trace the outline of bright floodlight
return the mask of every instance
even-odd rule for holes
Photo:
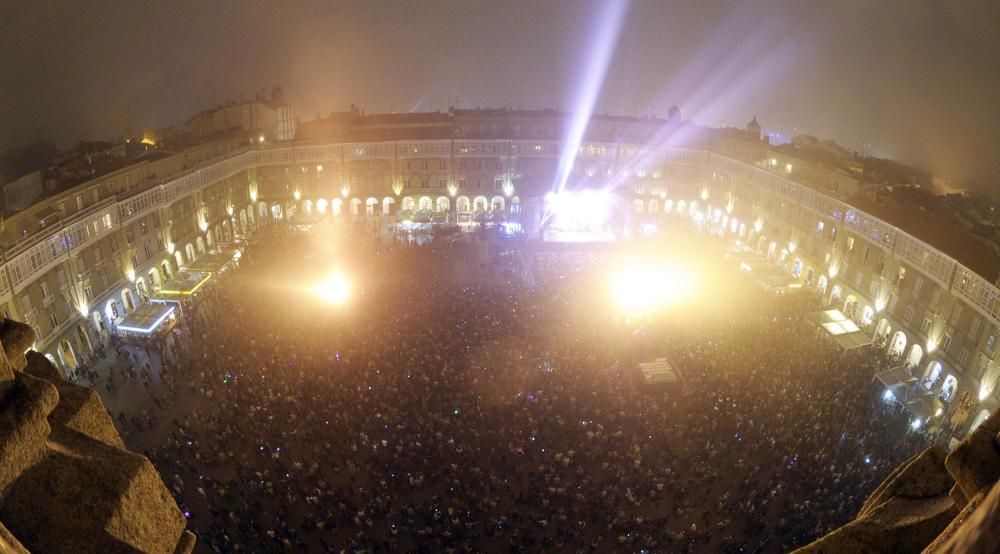
[[[638,265],[627,267],[612,277],[612,294],[617,305],[628,315],[641,315],[680,301],[691,295],[695,288],[695,279],[690,272],[682,268],[660,265],[647,266]]]
[[[315,290],[317,294],[328,303],[337,305],[345,303],[348,299],[350,295],[350,285],[342,275],[336,274],[317,284]]]

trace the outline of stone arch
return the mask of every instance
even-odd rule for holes
[[[934,390],[942,376],[943,366],[940,361],[933,360],[928,363],[920,382],[924,389],[930,391]]]
[[[188,262],[190,262],[194,260],[196,256],[195,247],[189,242],[185,247],[185,256]]]
[[[402,200],[401,206],[403,211],[414,212],[416,211],[416,202],[414,198],[410,196],[404,196]]]
[[[344,203],[342,199],[338,198],[334,198],[330,203],[330,207],[331,215],[335,216],[339,216],[343,215],[344,211]]]
[[[128,288],[124,288],[120,294],[122,301],[123,306],[126,312],[130,312],[134,310],[136,306],[131,292]]]
[[[488,208],[488,199],[484,196],[476,196],[473,200],[473,208],[476,213],[485,212]]]
[[[368,197],[365,201],[365,215],[370,216],[377,215],[378,208],[380,203],[378,199],[373,197]]]
[[[435,207],[435,211],[441,213],[450,211],[450,201],[448,197],[444,196],[439,196],[436,200]]]
[[[417,207],[420,212],[425,210],[429,211],[433,210],[433,202],[431,198],[427,196],[423,196],[419,198]]]
[[[355,197],[350,199],[350,215],[354,216],[358,216],[360,213],[362,202],[360,198]]]
[[[493,197],[490,202],[490,207],[492,211],[504,211],[505,207],[505,201],[503,197],[498,195]]]
[[[888,346],[887,352],[890,357],[898,357],[902,355],[905,350],[907,343],[907,338],[905,333],[900,330],[895,333],[889,343]]]
[[[204,239],[200,235],[196,237],[196,241],[197,251],[199,255],[206,253],[206,247]]]
[[[875,313],[874,309],[871,305],[866,305],[862,310],[861,317],[859,322],[861,327],[866,327],[872,323]]]
[[[392,207],[396,202],[394,198],[388,196],[383,199],[382,204],[382,211],[383,215],[390,215],[392,211]]]
[[[459,213],[466,213],[471,211],[471,202],[468,197],[463,195],[464,196],[459,196],[456,200],[456,208]]]

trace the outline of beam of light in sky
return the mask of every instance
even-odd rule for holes
[[[563,145],[558,164],[554,189],[559,193],[564,189],[597,100],[599,96],[629,5],[628,0],[608,0],[601,3],[601,9],[598,15],[598,26],[589,41],[589,47],[584,61],[586,65],[583,69],[583,78],[577,85],[577,97],[573,105],[569,130],[563,141]]]

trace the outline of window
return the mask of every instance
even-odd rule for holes
[[[972,321],[970,325],[969,333],[969,337],[974,341],[978,338],[978,333],[981,322],[981,320],[979,317],[975,317]]]
[[[139,267],[138,258],[136,254],[131,254],[130,259],[132,263],[133,268],[137,268]]]
[[[112,254],[117,253],[119,248],[118,245],[116,237],[112,236],[110,239],[110,249]]]
[[[992,352],[994,347],[996,335],[995,329],[994,332],[989,335],[986,341],[986,347],[987,351]]]
[[[42,294],[43,299],[47,299],[51,297],[51,293],[46,282],[44,281],[40,282]]]
[[[93,190],[92,188],[92,193],[93,203],[97,204],[100,200],[100,195],[99,188],[94,188]]]
[[[106,290],[108,287],[109,283],[107,275],[104,272],[100,272],[100,277],[102,285],[102,290]]]
[[[847,240],[847,248],[848,252],[852,252],[854,248],[854,237],[848,237]]]
[[[959,320],[961,315],[962,309],[962,305],[957,303],[953,305],[952,312],[950,318],[950,322],[952,326],[957,326]]]
[[[134,234],[132,226],[129,226],[129,227],[126,232],[126,237],[128,244],[132,244],[134,241]]]
[[[459,187],[460,189],[464,189],[467,188],[467,184],[466,179],[459,179]]]
[[[148,228],[145,222],[145,221],[141,222],[140,223],[140,234],[141,236],[145,236],[147,232]]]
[[[922,323],[921,327],[921,331],[924,335],[928,334],[932,326],[933,322],[931,318],[925,317]]]
[[[924,280],[922,276],[918,276],[914,283],[913,292],[915,296],[920,294],[924,284]]]
[[[503,164],[502,160],[498,159],[496,161],[496,170],[502,170],[503,166]]]
[[[867,263],[869,257],[870,251],[870,247],[866,246],[865,249],[863,257],[863,263]]]
[[[951,345],[952,340],[952,336],[949,334],[945,334],[942,341],[942,350],[946,352],[948,351]]]
[[[150,249],[148,243],[143,243],[143,248],[145,256],[145,259],[150,259],[151,255]]]
[[[442,177],[443,178],[439,178],[439,188],[444,189],[446,186],[446,179]]]
[[[152,215],[152,219],[154,228],[159,229],[161,226],[161,219],[159,215],[159,213],[155,212]]]
[[[969,353],[968,349],[963,348],[958,356],[958,362],[960,366],[965,366],[968,359]]]
[[[93,299],[93,291],[91,286],[87,284],[84,288],[84,292],[85,300],[89,301]]]
[[[906,271],[905,267],[901,267],[898,269],[897,278],[897,286],[901,286],[905,278],[905,275]]]
[[[423,170],[429,170],[429,162],[425,160],[424,162],[423,160]]]
[[[54,330],[58,325],[58,320],[55,313],[53,312],[48,312],[48,318],[51,326]]]
[[[495,190],[498,192],[502,191],[503,182],[502,178],[496,178],[495,181]]]
[[[82,210],[83,208],[83,198],[82,194],[78,194],[75,198],[76,202],[77,210]]]
[[[31,313],[33,310],[33,308],[30,297],[27,293],[21,297],[21,304],[22,312],[25,314]]]
[[[907,306],[905,311],[904,314],[904,319],[908,324],[911,323],[915,312],[914,308],[911,306]]]
[[[484,188],[484,180],[480,178],[480,179],[477,180],[477,188],[481,189]]]
[[[446,170],[447,168],[447,161],[445,160],[440,160],[439,163],[439,169],[442,170]]]

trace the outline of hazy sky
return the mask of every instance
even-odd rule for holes
[[[351,2],[82,2],[28,2],[0,0],[0,149],[44,138],[65,146],[81,138],[105,138],[130,124],[133,129],[180,123],[198,111],[279,83],[302,119],[357,104],[371,112],[446,109],[447,105],[569,109],[575,101],[601,11],[601,2],[536,0]],[[765,129],[791,136],[802,132],[835,139],[843,145],[910,162],[957,180],[974,179],[1000,190],[1000,4],[994,0],[961,0],[957,2],[870,1],[698,2],[636,1],[629,6],[596,109],[613,113],[663,115],[673,103],[698,123],[743,126],[755,113]]]

